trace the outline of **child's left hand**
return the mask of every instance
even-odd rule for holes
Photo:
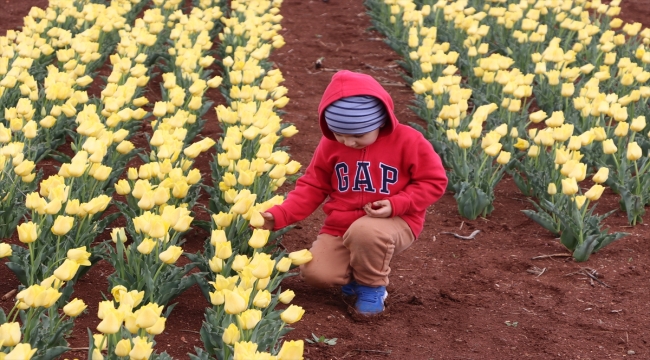
[[[381,200],[366,204],[363,208],[367,215],[371,217],[380,218],[387,218],[391,216],[392,212],[392,208],[391,204],[389,200]]]

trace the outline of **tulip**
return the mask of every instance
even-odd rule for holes
[[[79,268],[80,264],[75,261],[68,259],[66,259],[53,273],[59,280],[64,281],[70,281],[74,277],[77,272]]]
[[[237,316],[237,321],[241,329],[245,330],[249,330],[254,329],[257,324],[261,321],[262,315],[262,311],[255,309],[251,309],[244,311]]]
[[[306,312],[305,311],[302,307],[294,305],[290,305],[289,307],[282,312],[280,316],[282,320],[283,321],[287,324],[292,324],[300,320],[304,314]]]
[[[66,315],[70,317],[76,317],[82,313],[87,307],[87,305],[81,300],[77,298],[75,298],[75,299],[71,301],[63,307],[63,310]]]
[[[271,293],[267,290],[261,290],[255,296],[253,301],[253,305],[260,308],[265,308],[270,304],[272,297],[271,298]]]
[[[84,266],[90,266],[91,264],[89,260],[88,260],[91,255],[91,253],[87,252],[85,246],[84,246],[77,248],[68,250],[67,254],[67,258],[78,263],[79,265]]]
[[[117,309],[110,308],[104,313],[104,317],[102,321],[97,325],[97,330],[103,334],[113,334],[117,333],[120,329],[123,321],[123,316]]]
[[[289,304],[293,299],[295,297],[295,293],[291,290],[285,290],[285,291],[281,293],[278,297],[278,299],[281,303],[285,304]]]
[[[276,265],[276,269],[280,272],[285,272],[289,271],[290,267],[291,267],[292,263],[291,259],[287,258],[288,257],[283,257]]]
[[[58,236],[62,236],[68,233],[71,229],[74,222],[74,217],[68,216],[59,215],[55,220],[52,226],[51,231],[52,233]]]
[[[543,110],[540,110],[536,112],[530,114],[529,118],[531,122],[535,123],[539,123],[545,119],[546,119],[547,115]]]
[[[639,145],[635,142],[630,142],[628,145],[627,152],[626,157],[627,155],[627,159],[631,161],[635,161],[642,157],[642,150]]]
[[[149,359],[153,351],[153,343],[149,342],[146,337],[138,337],[133,340],[133,346],[132,350],[128,354],[131,360],[145,360]]]
[[[134,313],[136,317],[136,325],[140,328],[145,329],[154,326],[160,317],[163,306],[159,306],[154,303],[148,303],[147,305],[143,306]]]
[[[617,152],[617,148],[612,139],[607,139],[602,142],[603,152],[606,154],[613,154]]]
[[[240,332],[236,325],[232,322],[224,331],[222,338],[223,342],[229,345],[232,345],[238,342],[240,338]]]
[[[242,271],[246,265],[247,266],[249,264],[249,260],[247,256],[245,255],[236,255],[234,260],[233,261],[232,265],[232,269],[236,271]]]
[[[35,166],[34,162],[29,160],[23,160],[22,162],[15,167],[14,166],[14,171],[16,175],[23,177],[27,176],[31,173]]]
[[[295,251],[288,254],[288,257],[292,260],[292,264],[298,266],[306,263],[312,260],[312,255],[310,251],[306,249],[302,249],[304,250]]]
[[[137,247],[138,252],[145,255],[150,254],[157,244],[157,242],[152,240],[151,238],[145,238]]]
[[[601,167],[593,177],[592,180],[596,183],[601,184],[607,181],[608,176],[609,172],[609,168],[605,167]]]
[[[161,334],[164,330],[165,328],[165,324],[167,319],[161,316],[162,317],[159,317],[154,325],[145,329],[147,333],[153,335],[157,335]]]
[[[234,345],[234,349],[233,360],[242,360],[255,359],[256,357],[258,344],[249,341],[247,342],[236,342]]]
[[[21,242],[26,244],[34,242],[38,236],[38,229],[37,225],[30,221],[17,226],[18,235]]]
[[[182,248],[179,246],[171,246],[166,250],[164,251],[159,254],[159,258],[162,262],[167,264],[171,264],[175,263],[182,254],[183,252]]]
[[[507,164],[510,160],[511,156],[510,152],[505,151],[501,151],[499,154],[499,156],[497,158],[497,163],[503,165]]]
[[[284,128],[281,132],[282,136],[286,137],[284,138],[289,138],[298,133],[299,132],[297,128],[293,125],[289,125],[291,126]]]
[[[502,145],[501,143],[495,143],[485,148],[484,150],[486,154],[493,157],[498,155],[497,154],[500,152]]]
[[[228,290],[223,290],[225,299],[225,304],[224,308],[226,313],[233,315],[239,314],[244,311],[247,307],[247,303],[245,299],[241,295],[236,292]]]
[[[219,306],[225,303],[225,297],[224,292],[223,290],[217,290],[209,293],[210,297],[210,301],[212,305]]]
[[[629,124],[627,122],[621,121],[621,123],[620,121],[615,129],[614,134],[619,137],[623,137],[627,135],[628,133],[629,128]]]
[[[131,343],[130,339],[121,339],[116,345],[115,350],[115,354],[120,357],[125,357],[129,355],[129,353],[132,349]]]
[[[179,232],[184,232],[188,230],[194,218],[190,216],[184,215],[179,218],[172,228],[176,231]]]
[[[228,227],[231,223],[233,218],[233,214],[229,214],[222,212],[218,214],[211,215],[216,225],[222,228]]]
[[[465,149],[470,148],[472,145],[472,139],[469,132],[460,132],[458,135],[458,141],[457,141],[460,148]]]
[[[32,349],[30,344],[25,344],[21,343],[16,345],[9,353],[7,353],[4,359],[9,360],[14,360],[12,359],[21,360],[27,360],[31,359],[33,355],[37,352],[38,349]],[[9,346],[6,344],[5,342],[5,346]]]
[[[295,341],[291,340],[289,341],[285,341],[282,345],[281,349],[277,355],[277,360],[290,360],[303,359],[304,349],[304,344],[303,340],[299,340]]]
[[[21,334],[20,325],[18,322],[8,322],[0,325],[0,346],[11,347],[15,346],[20,343],[22,332]]]
[[[594,184],[584,195],[591,201],[597,201],[601,196],[605,188],[601,185],[597,184]]]
[[[125,179],[121,179],[113,186],[115,186],[116,192],[120,195],[127,195],[131,192],[131,188],[129,182]]]
[[[114,243],[118,243],[118,240],[124,243],[127,241],[126,233],[125,232],[125,228],[121,227],[119,228],[113,228],[111,232],[111,238]]]
[[[557,193],[557,189],[555,183],[549,183],[548,187],[547,192],[549,195],[555,195]]]
[[[577,195],[579,196],[575,196],[574,200],[576,204],[578,209],[581,209],[585,203],[587,198],[583,195]]]
[[[566,178],[561,180],[562,182],[562,190],[563,194],[568,195],[573,195],[577,193],[578,191],[578,187],[577,182],[575,178]]]
[[[630,125],[630,129],[633,131],[638,132],[642,131],[646,126],[646,121],[645,116],[637,116],[639,117],[633,119]]]
[[[252,248],[257,249],[261,248],[265,246],[268,240],[270,234],[269,230],[258,229],[254,229],[251,237],[248,243]]]
[[[0,243],[0,258],[8,257],[12,255],[12,249],[10,245],[6,243]]]
[[[225,260],[229,259],[232,255],[232,246],[230,241],[227,241],[223,242],[216,242],[214,245],[215,256],[221,259]]]

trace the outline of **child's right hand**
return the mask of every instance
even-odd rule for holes
[[[275,224],[275,220],[273,215],[271,213],[267,212],[262,212],[260,213],[264,219],[264,224],[261,229],[268,230],[273,230]]]

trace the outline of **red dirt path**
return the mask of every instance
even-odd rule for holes
[[[584,263],[577,263],[568,258],[530,259],[538,255],[563,253],[564,249],[550,234],[519,212],[529,205],[508,177],[498,186],[494,212],[486,219],[465,222],[458,214],[452,194],[447,194],[430,209],[425,229],[415,245],[393,261],[387,311],[384,316],[367,321],[356,321],[350,316],[338,290],[311,289],[295,277],[288,279],[282,288],[292,288],[297,294],[294,302],[307,310],[288,339],[310,338],[312,334],[338,339],[336,346],[306,346],[305,359],[498,359],[503,358],[568,359],[650,358],[650,248],[648,244],[650,215],[645,217],[645,223],[633,228],[628,227],[624,213],[616,212],[606,221],[613,231],[624,231],[632,234],[607,247]],[[284,119],[298,126],[300,134],[286,141],[293,158],[307,165],[321,135],[315,119],[320,96],[335,70],[346,69],[368,73],[382,82],[395,100],[397,116],[405,123],[419,120],[407,108],[413,97],[394,62],[399,57],[382,42],[379,34],[367,31],[370,24],[361,1],[286,0],[281,9],[286,45],[271,57],[283,72],[291,99]],[[176,358],[185,359],[194,346],[202,346],[198,335],[206,302],[195,286],[178,298],[164,333],[156,338],[159,350],[166,350]],[[74,296],[83,297],[89,304],[89,312],[77,320],[71,347],[87,347],[86,327],[96,328],[96,307],[100,297],[98,290],[107,292],[105,278],[112,270],[109,265],[99,263],[77,286]],[[284,237],[284,245],[291,251],[308,247],[316,235],[325,215],[319,210]],[[0,33],[20,26],[31,5],[43,7],[47,2],[5,0],[0,19]],[[623,0],[622,18],[650,25],[650,3],[646,0]],[[17,281],[6,267],[0,266],[0,295],[16,287]],[[189,235],[185,251],[192,252],[201,248],[204,234],[197,232]],[[599,210],[605,211],[617,208],[617,197],[607,192],[599,203]],[[584,267],[595,270],[607,287],[575,273]],[[482,230],[474,241],[461,240],[440,232],[450,231],[467,235],[476,229]],[[219,128],[211,112],[204,135],[216,134]],[[86,358],[86,351],[74,351],[65,356]],[[324,69],[314,69],[314,61],[323,56]],[[535,267],[546,270],[539,276],[528,272]],[[199,168],[207,175],[210,170],[205,166]],[[5,310],[10,304],[6,301],[0,303]],[[217,90],[211,93],[219,104]]]

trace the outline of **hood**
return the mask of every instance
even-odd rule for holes
[[[325,108],[335,101],[345,97],[361,95],[368,95],[376,97],[383,102],[389,116],[389,120],[380,132],[380,136],[390,135],[398,123],[394,113],[394,105],[392,99],[386,90],[371,76],[346,70],[342,70],[334,74],[330,83],[326,89],[323,95],[318,108],[319,122],[321,130],[324,136],[331,140],[335,140],[334,135],[328,127],[324,117]]]

